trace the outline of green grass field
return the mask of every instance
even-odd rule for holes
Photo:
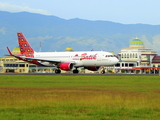
[[[13,75],[9,76],[5,75],[0,75],[0,120],[160,120],[160,76],[33,76]]]

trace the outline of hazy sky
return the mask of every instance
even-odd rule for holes
[[[34,13],[38,13],[48,15],[53,15],[62,18],[67,19],[78,18],[92,20],[98,20],[111,21],[126,24],[132,24],[139,23],[156,25],[160,25],[160,0],[0,0],[0,11],[18,12],[25,11]]]

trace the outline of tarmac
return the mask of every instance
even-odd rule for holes
[[[101,74],[95,73],[97,74],[89,73],[81,73],[77,74],[69,73],[63,73],[59,74],[51,73],[0,73],[0,75],[38,75],[42,76],[46,75],[53,76],[160,76],[159,74],[114,74],[116,73],[112,74]]]

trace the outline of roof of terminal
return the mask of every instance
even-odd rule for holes
[[[144,43],[137,37],[131,41],[130,44],[131,45],[144,45]]]

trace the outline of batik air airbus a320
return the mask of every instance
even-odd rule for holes
[[[57,74],[61,73],[61,70],[68,71],[73,71],[73,73],[77,73],[79,72],[77,68],[81,67],[85,67],[84,68],[92,71],[96,71],[102,66],[115,65],[119,61],[115,56],[108,52],[100,51],[90,51],[72,52],[35,52],[28,42],[26,38],[24,37],[23,33],[17,33],[19,46],[20,48],[20,54],[17,55],[13,55],[8,47],[7,47],[9,54],[21,60],[34,64],[41,66],[45,66],[52,67],[54,66],[58,68],[55,71],[56,75]]]

